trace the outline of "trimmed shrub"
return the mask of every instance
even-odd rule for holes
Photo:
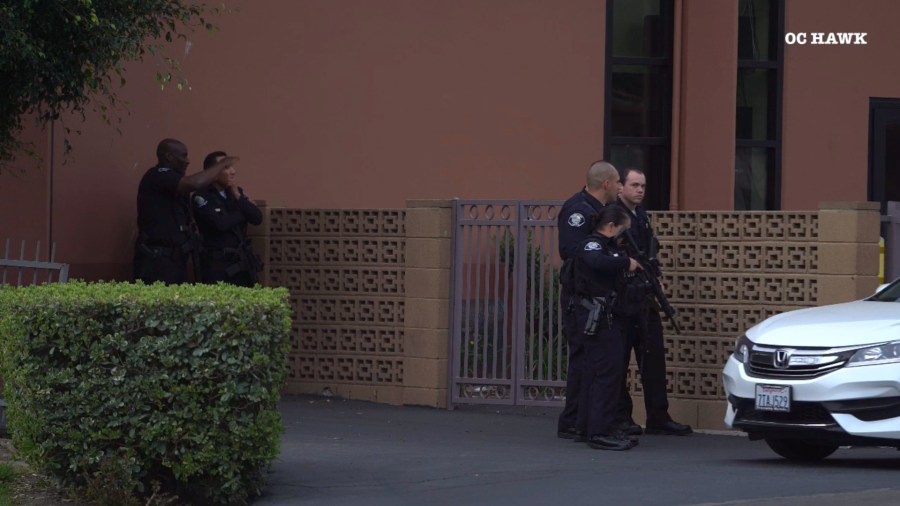
[[[0,289],[0,348],[10,431],[17,448],[30,464],[67,484],[91,490],[147,496],[155,489],[199,503],[242,504],[261,493],[266,468],[278,454],[283,427],[277,407],[286,374],[291,322],[286,290],[227,286],[72,282],[23,288]]]

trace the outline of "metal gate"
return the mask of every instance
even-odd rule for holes
[[[452,346],[450,361],[451,404],[476,403],[522,405],[559,405],[564,399],[567,346],[560,333],[561,321],[558,304],[560,259],[558,255],[556,221],[562,201],[518,201],[456,200],[454,204],[451,321]]]
[[[68,279],[69,264],[55,262],[55,242],[51,247],[49,253],[49,261],[41,261],[41,241],[36,241],[34,260],[26,260],[26,241],[22,240],[20,244],[18,259],[11,256],[11,239],[6,239],[3,254],[0,258],[0,286],[10,284],[16,286],[35,285],[41,283],[54,283],[54,274],[56,274],[56,282],[65,283]]]

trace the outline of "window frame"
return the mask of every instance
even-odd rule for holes
[[[767,202],[764,210],[780,210],[782,205],[782,164],[783,114],[784,49],[785,15],[785,0],[770,0],[775,10],[775,60],[738,59],[736,72],[739,80],[741,71],[746,70],[774,70],[776,74],[774,114],[775,114],[774,139],[770,140],[763,140],[741,139],[737,137],[737,125],[735,125],[735,148],[759,148],[774,149],[774,164],[772,168],[771,187],[767,189]],[[733,170],[738,170],[735,164]],[[732,191],[737,191],[736,186]]]
[[[661,36],[668,40],[662,45],[665,49],[665,56],[643,57],[617,57],[613,53],[615,23],[614,16],[614,2],[627,0],[606,0],[604,120],[603,159],[609,160],[613,146],[654,146],[663,148],[663,158],[667,161],[658,174],[652,174],[648,167],[637,167],[647,174],[649,190],[645,203],[654,203],[649,208],[661,210],[670,210],[671,163],[673,68],[674,8],[674,0],[659,0],[662,32]],[[654,67],[662,69],[661,81],[668,84],[665,90],[661,90],[661,107],[666,113],[662,127],[663,136],[644,137],[612,136],[612,84],[613,68],[620,65],[640,67]],[[622,171],[628,167],[616,167]]]

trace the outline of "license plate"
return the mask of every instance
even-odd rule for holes
[[[782,386],[757,384],[755,387],[755,408],[761,411],[790,412],[791,395],[790,386]]]

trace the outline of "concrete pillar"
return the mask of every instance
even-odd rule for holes
[[[403,403],[409,405],[422,405],[445,408],[448,403],[448,369],[450,309],[450,270],[451,264],[452,200],[408,200],[405,219],[406,245],[404,344]]]
[[[880,206],[875,202],[823,202],[820,206],[818,224],[818,288],[817,305],[824,305],[861,299],[873,294],[879,282],[879,260]]]
[[[270,276],[269,276],[271,261],[271,210],[277,208],[283,208],[284,205],[276,202],[261,200],[255,200],[254,202],[260,210],[264,219],[259,226],[248,226],[247,234],[251,241],[253,251],[262,258],[263,265],[263,269],[259,274],[259,283],[264,286],[269,286]]]

